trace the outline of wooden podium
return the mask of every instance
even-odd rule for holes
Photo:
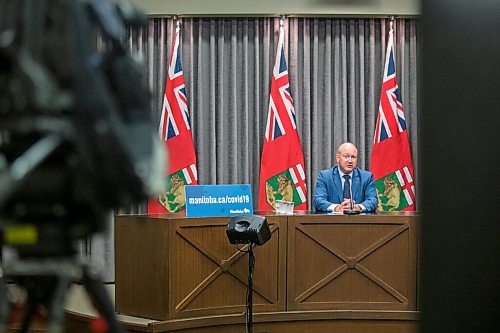
[[[266,244],[254,248],[256,263],[253,282],[254,326],[258,332],[326,332],[343,327],[340,332],[355,332],[368,327],[371,332],[417,332],[418,313],[417,304],[417,239],[418,215],[414,213],[385,213],[355,216],[307,214],[289,216],[265,214],[273,235]],[[115,299],[117,313],[159,321],[153,331],[216,332],[202,329],[216,326],[218,332],[235,332],[235,327],[243,328],[247,286],[248,256],[228,241],[225,230],[230,218],[189,218],[179,215],[148,216],[144,215],[117,215],[115,220],[116,274]]]
[[[225,230],[230,218],[188,218],[176,216],[150,217],[145,215],[137,216],[117,216],[115,224],[116,308],[119,313],[160,320],[244,312],[247,286],[248,260],[247,256],[228,241]],[[278,216],[270,216],[267,220],[272,233],[271,238],[265,245],[253,248],[256,259],[253,286],[254,291],[253,300],[255,312],[285,311],[286,306],[285,302],[286,272],[286,217]]]

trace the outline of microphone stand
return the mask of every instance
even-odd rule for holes
[[[343,213],[347,215],[355,215],[360,214],[360,211],[358,211],[354,209],[354,205],[352,197],[352,189],[351,185],[352,185],[351,183],[349,187],[350,201],[350,209],[346,210],[343,210]]]

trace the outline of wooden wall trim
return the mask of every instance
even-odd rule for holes
[[[335,322],[343,321],[350,323],[353,327],[356,321],[375,322],[390,322],[395,324],[408,325],[416,328],[420,319],[420,313],[413,311],[365,311],[329,310],[327,311],[296,311],[282,312],[254,313],[253,317],[253,321],[256,325],[261,324],[285,325],[301,322],[308,322],[310,323],[324,321],[329,322],[332,327]],[[119,316],[119,320],[127,331],[140,332],[163,332],[178,331],[190,329],[240,325],[244,325],[245,317],[241,314],[231,314],[227,315],[222,315],[193,318],[177,319],[165,321],[152,321],[142,324],[127,320],[128,316]],[[91,315],[80,313],[74,310],[66,311],[67,320],[71,321],[75,321],[89,325],[95,317]]]
[[[302,321],[317,321],[326,320],[330,321],[347,320],[364,320],[387,321],[404,321],[415,322],[420,319],[420,313],[412,311],[389,312],[385,311],[341,311],[330,310],[326,311],[295,311],[281,312],[259,313],[253,313],[253,323],[273,323],[284,322],[288,323]],[[189,328],[205,327],[225,325],[241,324],[245,324],[245,317],[241,314],[231,314],[229,315],[211,316],[200,318],[192,318],[153,322],[150,326],[155,327],[157,331],[170,330],[179,330]]]

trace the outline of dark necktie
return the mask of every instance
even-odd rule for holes
[[[350,176],[348,175],[344,175],[343,177],[345,180],[343,188],[343,196],[345,199],[349,199],[351,198],[350,191]]]

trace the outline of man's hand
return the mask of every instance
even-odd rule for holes
[[[348,199],[344,199],[344,201],[336,207],[336,211],[341,212],[344,210],[346,210],[350,209],[350,200]]]
[[[345,210],[350,210],[351,208],[351,203],[349,199],[344,199],[344,201],[335,208],[335,211],[340,212],[344,211]],[[361,211],[361,207],[360,206],[356,204],[354,200],[352,200],[353,206],[353,210],[357,211]]]

